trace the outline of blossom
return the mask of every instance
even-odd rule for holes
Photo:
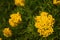
[[[0,40],[2,40],[2,38],[0,38]]]
[[[40,35],[44,36],[42,37],[47,37],[48,36],[54,32],[53,27],[54,21],[55,19],[51,16],[53,15],[51,15],[46,12],[42,12],[41,11],[40,16],[36,16],[35,19],[35,27],[38,28],[38,33],[40,33]]]
[[[22,6],[26,5],[25,4],[24,5],[25,1],[26,0],[13,0],[15,1],[15,5]]]
[[[40,36],[46,37],[53,33],[54,31],[52,27],[46,28],[48,27],[43,27],[45,28],[38,29],[38,33],[40,33]]]
[[[11,37],[12,35],[12,31],[8,28],[4,28],[3,33],[4,36],[7,37]]]
[[[53,4],[60,4],[60,0],[53,0]]]
[[[18,24],[22,21],[21,16],[19,13],[19,12],[15,13],[14,13],[10,15],[11,18],[9,20],[9,24],[13,27],[17,26],[17,24]]]

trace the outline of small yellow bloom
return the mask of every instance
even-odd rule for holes
[[[35,19],[35,27],[38,28],[38,34],[39,32],[41,36],[46,37],[53,33],[53,27],[52,29],[54,22],[54,18],[51,16],[53,15],[51,15],[46,12],[42,12],[41,11],[40,16],[36,16]]]
[[[17,21],[18,20],[22,21],[21,17],[21,13],[20,15],[18,11],[17,13],[14,13],[10,15],[11,19],[15,19]]]
[[[9,24],[13,27],[17,26],[17,24],[13,22],[13,19],[9,19]]]
[[[11,18],[9,20],[9,24],[13,27],[17,26],[17,24],[18,24],[22,21],[21,16],[19,13],[19,12],[15,13],[14,13],[10,15]]]
[[[60,0],[53,0],[53,4],[60,4]]]
[[[25,1],[26,0],[13,0],[15,1],[15,5],[22,6],[26,5],[25,4],[24,5]]]
[[[4,36],[7,37],[11,37],[12,35],[12,31],[8,28],[4,28],[3,33]]]
[[[57,4],[57,1],[55,0],[53,0],[53,4]]]
[[[2,38],[0,38],[0,40],[2,40]]]

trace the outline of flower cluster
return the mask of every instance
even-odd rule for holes
[[[35,23],[35,27],[38,28],[38,34],[39,32],[41,36],[46,37],[53,33],[54,31],[52,27],[53,27],[54,22],[54,18],[51,16],[53,15],[51,15],[46,12],[41,12],[40,16],[36,16],[35,19],[36,20]]]
[[[11,37],[12,35],[12,31],[8,28],[4,28],[3,33],[4,36],[7,37]]]
[[[13,0],[15,1],[15,5],[21,6],[25,6],[24,5],[25,0]]]
[[[18,24],[22,21],[21,16],[19,13],[19,12],[15,13],[14,13],[10,15],[11,18],[9,20],[9,24],[13,27],[17,26],[17,24]]]

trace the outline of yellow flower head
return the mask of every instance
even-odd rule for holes
[[[46,28],[45,26],[44,28],[38,29],[38,33],[40,33],[40,36],[46,37],[53,33],[54,31],[52,27]]]
[[[54,18],[51,16],[53,15],[51,15],[46,12],[41,12],[40,16],[36,16],[35,19],[35,27],[38,28],[38,31],[40,34],[41,35],[44,37],[46,37],[52,33],[53,33],[53,27],[52,29],[54,22]],[[44,30],[47,29],[48,29],[48,31]],[[50,30],[51,30],[51,31],[50,32]],[[42,33],[42,31],[43,31],[43,32]]]
[[[0,38],[0,40],[2,40],[2,38]]]
[[[21,16],[19,13],[19,12],[15,13],[14,15],[14,13],[9,16],[12,18],[9,19],[9,23],[12,27],[17,26],[17,24],[21,22],[22,21]]]
[[[25,0],[13,0],[15,1],[15,5],[22,6],[24,6]]]
[[[11,37],[12,35],[12,31],[8,28],[4,28],[3,33],[4,36],[7,37]]]
[[[55,0],[53,0],[53,4],[57,4],[57,1]]]
[[[60,4],[60,0],[53,0],[53,4]]]

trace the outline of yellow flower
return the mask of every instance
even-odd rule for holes
[[[53,27],[52,29],[54,22],[54,18],[51,16],[53,15],[51,15],[46,12],[42,12],[41,11],[40,16],[36,16],[35,19],[35,27],[38,28],[38,34],[39,32],[41,36],[42,35],[44,37],[46,37],[53,33]],[[48,30],[47,31],[47,29],[48,29]]]
[[[15,23],[16,22],[20,21],[18,20],[22,21],[21,17],[21,13],[20,15],[18,11],[17,13],[14,13],[10,15],[11,19],[14,19]]]
[[[8,28],[4,28],[3,33],[4,36],[7,37],[11,37],[12,35],[12,31]]]
[[[26,5],[25,4],[24,5],[25,1],[26,0],[13,0],[15,1],[15,5],[22,6]]]
[[[54,31],[52,27],[48,27],[50,28],[44,28],[38,29],[38,33],[40,33],[40,36],[46,37],[53,33]]]
[[[9,19],[9,24],[13,27],[17,26],[17,24],[13,22],[13,19]]]
[[[57,1],[55,0],[53,0],[53,4],[57,4]]]
[[[2,38],[0,38],[0,40],[2,40]]]
[[[60,4],[60,0],[53,0],[53,4]]]
[[[9,20],[9,24],[13,27],[17,26],[17,24],[18,24],[22,21],[21,16],[19,13],[19,12],[15,13],[14,15],[14,13],[10,15],[11,18]]]

